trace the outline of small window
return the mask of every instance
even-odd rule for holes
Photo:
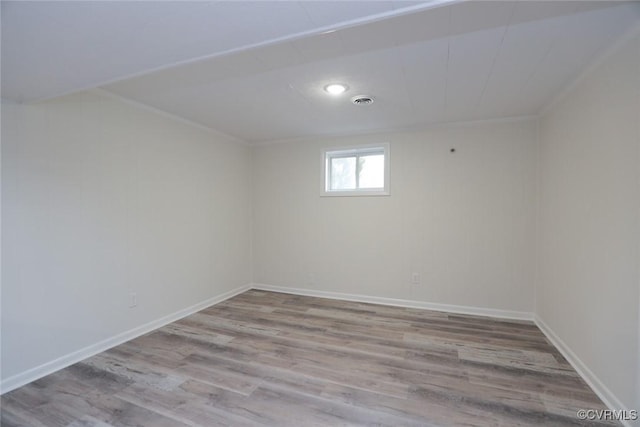
[[[389,195],[389,144],[373,145],[324,150],[322,158],[322,194],[328,196],[388,195]]]

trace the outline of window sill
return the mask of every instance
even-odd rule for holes
[[[378,196],[390,196],[390,191],[383,191],[377,190],[375,191],[331,191],[329,192],[325,191],[321,193],[320,197],[355,197]]]

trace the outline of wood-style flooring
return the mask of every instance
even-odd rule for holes
[[[605,409],[604,405],[533,323],[522,322],[251,290],[1,396],[1,426],[150,426],[357,426],[530,426],[601,425],[577,420],[577,409]]]

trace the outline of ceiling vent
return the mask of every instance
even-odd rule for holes
[[[352,98],[351,99],[352,103],[356,105],[369,105],[373,103],[374,101],[372,97],[364,95],[359,95]]]

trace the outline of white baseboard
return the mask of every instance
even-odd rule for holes
[[[50,374],[128,341],[211,306],[251,289],[251,285],[245,285],[208,299],[186,308],[109,338],[53,360],[36,367],[10,377],[0,382],[1,395]]]
[[[393,306],[423,309],[469,315],[474,315],[516,320],[522,320],[533,321],[533,313],[527,312],[464,306],[435,303],[382,297],[378,297],[354,294],[321,291],[298,288],[282,287],[258,283],[253,283],[252,289],[285,293],[349,301],[370,303]]]
[[[609,409],[613,410],[632,409],[637,408],[626,408],[622,402],[588,367],[573,351],[539,316],[535,315],[534,321],[538,327],[548,339],[559,351]],[[624,426],[632,427],[632,424],[628,421],[621,421]]]

